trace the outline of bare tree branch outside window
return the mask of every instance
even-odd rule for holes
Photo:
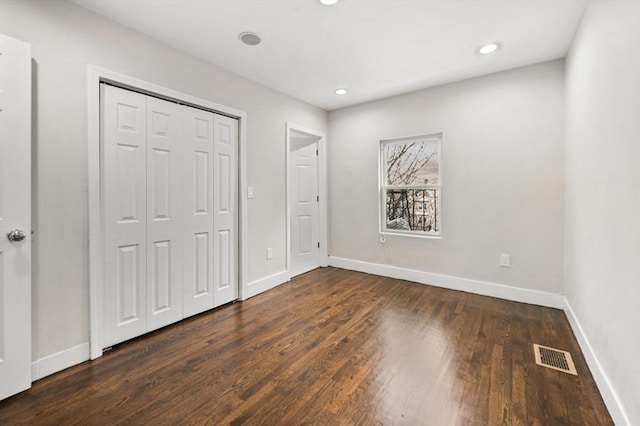
[[[385,215],[384,222],[386,230],[414,231],[428,233],[438,233],[440,229],[439,199],[440,195],[440,161],[441,141],[439,136],[429,136],[422,139],[413,138],[406,141],[383,142],[383,169],[384,181],[383,185],[385,208]]]

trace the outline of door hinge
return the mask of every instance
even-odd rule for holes
[[[317,202],[319,202],[319,195],[317,195]]]
[[[316,150],[316,154],[318,157],[319,153],[319,151],[317,148]]]
[[[320,248],[320,242],[318,242],[317,245],[318,248]]]

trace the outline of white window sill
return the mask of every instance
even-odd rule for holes
[[[396,236],[416,238],[425,239],[432,239],[439,240],[443,239],[442,233],[434,234],[422,234],[415,232],[410,232],[388,231],[381,231],[380,234],[382,236]]]

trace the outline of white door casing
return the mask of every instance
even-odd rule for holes
[[[236,230],[238,249],[236,260],[239,297],[243,299],[249,297],[247,274],[247,214],[246,191],[246,142],[247,114],[243,111],[142,80],[89,64],[87,68],[88,120],[88,154],[89,210],[89,228],[90,340],[90,358],[95,359],[103,355],[103,347],[107,347],[105,336],[106,313],[105,309],[106,267],[105,262],[107,233],[105,229],[104,192],[105,184],[102,180],[103,155],[101,123],[103,119],[101,90],[103,83],[125,88],[132,88],[139,93],[146,93],[161,99],[178,100],[180,104],[189,105],[184,108],[205,112],[212,111],[237,120],[238,132],[237,149],[238,173],[236,177],[238,184],[235,190],[244,196],[236,196],[238,217]],[[213,300],[213,268],[213,227],[210,228],[209,248],[210,268],[206,272],[211,277],[205,281],[210,283],[210,300]],[[195,224],[190,231],[185,224],[182,231],[185,233],[183,251],[185,255],[190,245],[189,232],[198,233]],[[183,313],[185,317],[195,312],[189,310],[187,284],[183,284]],[[183,211],[185,223],[190,221],[188,201],[185,197]],[[185,148],[182,159],[189,165],[189,148]],[[209,173],[207,178],[212,188],[213,173]],[[193,171],[191,167],[182,173],[188,177]],[[211,202],[210,214],[213,214],[213,196]],[[187,121],[185,121],[185,133],[189,128]]]
[[[31,387],[31,179],[31,49],[29,44],[0,34],[0,400]],[[7,234],[14,229],[21,229],[25,235],[23,241],[8,241]]]
[[[290,230],[290,276],[295,276],[316,268],[320,266],[319,198],[318,167],[318,141],[317,137],[290,135],[289,144],[289,186]]]

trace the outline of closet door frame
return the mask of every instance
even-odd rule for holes
[[[103,248],[102,210],[102,186],[100,170],[100,121],[101,117],[100,98],[100,84],[105,83],[159,98],[203,109],[238,120],[238,230],[238,299],[243,300],[248,297],[247,284],[247,238],[246,231],[247,227],[246,160],[246,112],[167,88],[93,65],[88,65],[88,166],[89,198],[89,248],[90,314],[90,358],[95,359],[103,355],[103,275],[102,262],[104,257]]]

